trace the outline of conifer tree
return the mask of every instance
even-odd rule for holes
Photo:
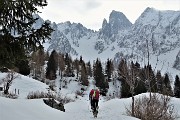
[[[151,65],[148,64],[148,65],[144,67],[144,71],[145,71],[144,75],[145,79],[145,84],[148,92],[150,92],[150,98],[151,96],[152,91],[153,92],[157,92],[158,91],[157,86],[157,81],[153,70],[152,69]]]
[[[38,49],[35,53],[34,51],[32,55],[31,56],[32,61],[31,62],[31,68],[33,72],[33,75],[36,79],[38,77],[43,78],[44,76],[44,68],[43,67],[45,63],[45,55],[44,50],[42,47],[41,49]]]
[[[83,61],[82,56],[80,56],[80,63],[84,62]]]
[[[26,60],[22,59],[18,61],[16,61],[15,66],[17,66],[18,70],[19,73],[23,75],[29,75],[30,73],[30,68],[28,60],[24,59]]]
[[[56,79],[56,75],[57,65],[55,58],[56,53],[57,54],[55,50],[54,49],[51,53],[51,54],[47,63],[46,74],[46,78],[52,80]]]
[[[140,93],[139,90],[136,90],[139,92],[135,92],[138,93],[136,94],[143,93],[147,92],[147,85],[145,81],[146,79],[145,68],[141,68],[139,72],[139,76],[138,76],[140,80],[139,79],[139,83],[137,89],[140,85],[141,86]]]
[[[172,95],[172,89],[170,83],[169,77],[167,73],[165,73],[164,81],[163,94],[168,95]]]
[[[46,51],[45,56],[45,61],[48,61],[49,59],[49,53],[50,52]]]
[[[160,71],[158,70],[156,75],[157,83],[157,88],[159,93],[162,93],[163,91],[163,78]]]
[[[140,76],[142,75],[140,75],[142,71],[140,67],[140,65],[137,61],[135,64],[131,64],[133,65],[132,68],[134,72],[135,85],[134,94],[135,95],[147,92],[144,81],[143,78],[142,80]]]
[[[42,43],[45,42],[45,39],[49,38],[51,34],[52,30],[48,21],[44,22],[40,28],[36,29],[32,27],[34,23],[39,19],[34,17],[33,18],[33,14],[39,13],[37,7],[43,7],[47,6],[47,1],[45,0],[35,0],[31,1],[27,0],[28,1],[22,0],[1,0],[0,3],[0,32],[0,66],[13,67],[14,67],[16,62],[23,59],[27,60],[26,52],[31,51],[29,50],[34,50],[39,47],[42,47]]]
[[[65,65],[67,65],[69,61],[69,56],[67,52],[65,55],[65,59],[64,57],[65,61]]]
[[[180,98],[180,80],[178,75],[176,75],[174,85],[174,96],[178,98]]]
[[[112,61],[108,59],[107,61],[105,73],[107,74],[108,80],[110,80],[112,73],[114,69]]]
[[[82,61],[81,66],[81,77],[80,82],[81,80],[82,85],[88,86],[89,82],[88,81],[87,71],[86,66],[84,61]]]
[[[71,56],[67,53],[66,52],[65,59],[64,57],[66,67],[65,68],[65,76],[69,77],[73,77],[74,76],[73,69],[73,65]]]
[[[75,59],[74,62],[74,67],[76,70],[76,76],[78,79],[80,68],[79,67],[80,63],[78,59]]]
[[[157,85],[157,81],[155,76],[154,71],[153,71],[151,66],[149,66],[149,76],[150,82],[151,86],[150,84],[151,88],[150,87],[151,91],[152,92],[158,92]]]
[[[101,61],[98,59],[97,59],[93,69],[94,71],[94,78],[96,82],[96,86],[99,87],[100,87],[101,90],[105,92],[107,92],[106,89],[110,87],[109,86],[108,81],[105,81],[105,79],[102,66]]]
[[[130,87],[127,82],[126,79],[128,69],[126,61],[123,59],[122,59],[119,64],[118,67],[118,74],[121,81],[121,97],[124,98],[132,96],[131,95],[130,91]]]
[[[66,76],[69,77],[74,77],[73,69],[72,60],[70,56],[66,54],[65,61],[66,66],[65,71]]]
[[[65,64],[64,55],[59,53],[59,57],[58,55],[59,59],[59,62],[58,60],[59,64],[59,75],[61,75],[61,80],[63,76],[63,72],[65,69]]]
[[[92,76],[92,72],[90,60],[87,64],[87,76],[88,74],[91,78]]]

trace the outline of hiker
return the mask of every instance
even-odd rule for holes
[[[98,89],[96,88],[97,89],[92,89],[89,96],[90,96],[91,104],[91,108],[94,110],[92,111],[96,111],[99,107],[98,108],[99,97],[100,93]]]
[[[91,106],[91,109],[93,109],[93,101],[92,97],[94,92],[94,89],[92,89],[89,94],[89,98]]]

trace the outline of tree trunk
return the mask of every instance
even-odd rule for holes
[[[134,118],[134,97],[132,93],[132,115]]]
[[[8,94],[9,87],[9,83],[6,84],[8,85],[6,85],[4,90],[4,94]]]
[[[63,78],[62,71],[61,72],[61,80]]]
[[[78,71],[77,73],[77,80],[78,78]]]

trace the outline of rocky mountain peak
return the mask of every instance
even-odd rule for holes
[[[109,23],[111,27],[112,32],[113,34],[117,34],[118,32],[118,31],[130,28],[132,25],[132,24],[122,12],[120,12],[113,10],[110,14],[109,19]]]
[[[121,19],[125,17],[126,19],[126,17],[123,13],[118,11],[112,10],[111,14],[110,12],[109,20],[111,23],[111,20],[116,19]]]
[[[104,18],[102,26],[102,29],[106,27],[108,24],[107,20]]]
[[[117,35],[119,31],[129,29],[132,25],[132,24],[126,17],[122,12],[119,12],[114,10],[110,13],[109,20],[109,24],[106,19],[103,20],[102,29],[100,29],[99,34],[99,38],[106,39],[104,40],[111,39],[111,37]]]
[[[104,57],[105,54],[109,52],[112,53],[112,57],[116,58],[116,53],[120,53],[121,57],[117,54],[117,59],[124,57],[128,59],[132,57],[132,50],[133,52],[133,56],[137,58],[143,60],[142,56],[146,56],[147,50],[147,40],[148,44],[149,51],[151,55],[155,55],[166,54],[166,53],[179,48],[180,44],[180,11],[160,11],[153,8],[146,8],[145,10],[133,25],[126,17],[123,13],[114,10],[110,13],[109,20],[104,19],[102,23],[102,28],[98,31],[93,31],[85,27],[79,23],[72,23],[69,21],[62,23],[52,25],[57,29],[52,34],[49,50],[55,49],[60,51],[64,53],[70,53],[78,56],[80,55],[88,57],[97,54]],[[180,69],[179,64],[179,54],[176,59],[177,59],[174,66],[175,68]],[[94,51],[93,55],[88,55],[90,51]]]

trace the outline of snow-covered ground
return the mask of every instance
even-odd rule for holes
[[[69,97],[70,97],[76,101],[65,104],[65,112],[60,111],[52,108],[44,104],[43,99],[30,99],[32,100],[26,99],[26,97],[29,92],[36,91],[42,91],[47,92],[47,90],[48,86],[45,84],[28,77],[20,75],[14,81],[11,87],[10,88],[10,92],[13,92],[15,88],[20,90],[19,96],[18,99],[11,99],[3,97],[0,96],[0,120],[55,120],[90,120],[95,119],[93,116],[91,111],[90,113],[90,106],[88,96],[90,90],[94,87],[92,77],[90,80],[90,85],[87,87],[83,97],[79,96],[76,100],[75,95],[75,91],[80,90],[82,86],[80,85],[75,81],[74,82],[72,78],[68,78],[72,80],[68,85],[67,88],[62,88],[62,90],[58,92]],[[131,98],[121,99],[115,98],[108,101],[106,101],[101,95],[99,105],[99,113],[97,118],[96,119],[101,120],[137,120],[137,118],[130,117],[125,114],[125,107],[129,106],[131,102]],[[180,116],[180,99],[174,98],[173,97],[172,102],[175,106],[176,111]],[[0,73],[0,80],[5,77],[6,73]],[[110,91],[116,91],[113,89],[111,89],[112,83],[110,83]],[[57,87],[59,83],[57,78],[56,84]],[[138,97],[144,95],[142,94],[137,96],[135,97]],[[148,93],[144,93],[145,95]]]

